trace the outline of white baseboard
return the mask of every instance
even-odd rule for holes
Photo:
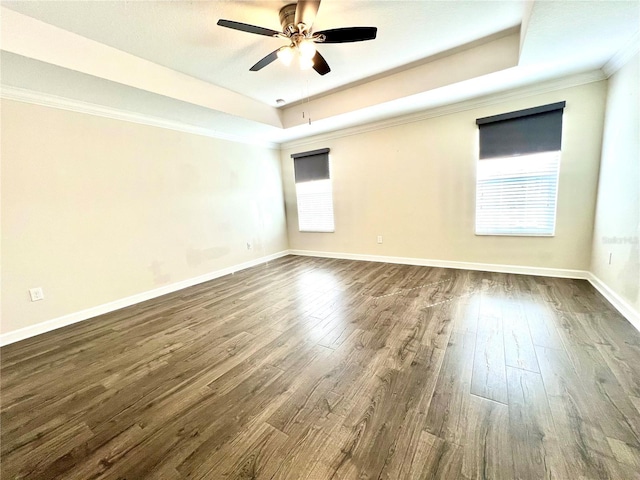
[[[246,262],[175,283],[127,297],[111,302],[56,318],[23,328],[5,333],[0,335],[0,347],[82,321],[145,301],[230,274],[271,261],[289,254],[287,250],[265,256]]]
[[[484,271],[504,273],[523,274],[562,278],[587,279],[616,309],[640,332],[640,314],[615,292],[589,271],[521,266],[451,261],[404,257],[397,257],[357,254],[298,250],[289,250],[290,254],[294,255],[367,261],[435,267]]]
[[[343,253],[326,252],[299,250],[289,250],[290,254],[294,255],[366,261],[434,267],[506,273],[534,275],[552,277],[583,279],[587,279],[589,275],[588,271],[509,265],[478,263],[431,259],[404,257],[399,257]]]
[[[591,272],[590,271],[588,279],[595,289],[599,291],[618,311],[622,315],[640,332],[640,313],[636,310],[624,299]]]
[[[478,263],[403,257],[297,250],[286,250],[179,282],[70,314],[0,335],[0,347],[123,308],[239,271],[265,263],[290,254],[293,255],[366,261],[434,267],[532,275],[565,278],[586,279],[640,332],[640,315],[632,306],[589,271],[576,270]]]

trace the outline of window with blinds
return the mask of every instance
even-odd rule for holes
[[[299,232],[335,232],[333,209],[332,187],[330,175],[329,160],[329,149],[323,149],[293,154],[298,216]]]
[[[480,235],[506,235],[551,236],[555,235],[556,210],[561,149],[562,115],[565,102],[553,104],[476,120],[480,130],[480,156],[477,169],[476,204],[476,217],[475,234]]]

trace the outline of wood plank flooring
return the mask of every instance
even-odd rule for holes
[[[585,281],[292,256],[1,348],[1,479],[328,479],[640,479],[640,334]]]

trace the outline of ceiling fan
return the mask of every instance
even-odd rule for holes
[[[316,49],[316,43],[345,43],[372,40],[376,38],[377,27],[352,27],[331,29],[317,32],[313,32],[311,28],[314,21],[320,5],[320,0],[298,0],[297,3],[289,4],[280,9],[279,14],[283,32],[229,20],[221,19],[216,23],[220,26],[255,34],[285,39],[289,41],[289,45],[283,46],[267,55],[250,68],[250,71],[258,71],[279,58],[286,66],[290,64],[297,53],[300,59],[301,69],[312,68],[322,76],[332,71],[322,55]]]

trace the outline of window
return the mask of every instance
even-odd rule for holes
[[[332,190],[329,161],[329,149],[323,149],[293,154],[298,216],[299,232],[334,232],[334,224]]]
[[[480,130],[480,157],[477,170],[476,211],[475,234],[480,235],[506,235],[551,236],[555,234],[556,209],[562,133],[562,115],[565,102],[553,104],[476,120]]]

